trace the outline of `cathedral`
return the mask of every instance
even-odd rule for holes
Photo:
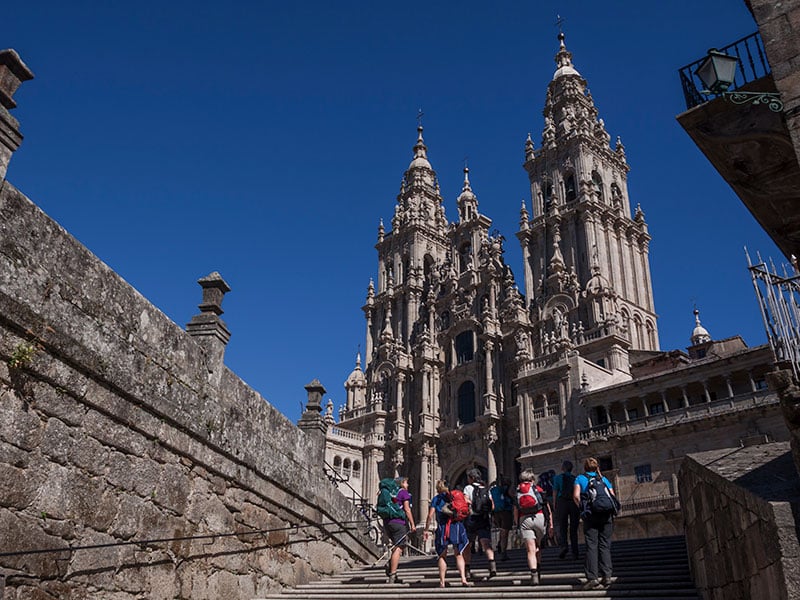
[[[490,232],[492,220],[482,213],[466,167],[457,205],[457,221],[447,221],[442,193],[419,125],[412,159],[403,177],[389,229],[381,222],[377,238],[378,266],[376,279],[370,281],[364,306],[366,350],[345,382],[346,404],[335,414],[329,401],[326,461],[344,494],[373,501],[381,476],[408,475],[419,515],[425,515],[437,479],[464,484],[466,470],[478,466],[490,482],[504,474],[514,479],[523,467],[542,473],[569,459],[579,466],[586,456],[598,456],[603,472],[611,478],[629,514],[656,513],[678,509],[677,464],[686,453],[789,438],[775,395],[767,390],[763,375],[774,367],[770,347],[748,348],[739,336],[716,340],[702,327],[697,310],[686,350],[660,351],[649,263],[649,232],[643,211],[628,197],[626,152],[619,138],[613,143],[560,33],[555,71],[545,93],[543,132],[538,146],[529,135],[524,148],[524,167],[530,183],[530,203],[521,204],[518,237],[523,257],[521,284],[504,258],[504,237]]]

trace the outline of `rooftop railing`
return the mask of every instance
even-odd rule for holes
[[[734,91],[748,83],[761,78],[771,73],[764,49],[763,42],[758,31],[718,50],[723,53],[736,57],[738,62],[735,79],[727,91]],[[704,103],[720,95],[704,93],[705,89],[703,84],[696,74],[697,68],[706,60],[705,56],[678,70],[686,103],[687,110]]]

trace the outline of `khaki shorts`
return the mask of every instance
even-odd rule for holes
[[[534,540],[538,543],[546,534],[546,529],[544,515],[543,511],[536,514],[527,516],[520,522],[519,527],[520,534],[523,540]]]

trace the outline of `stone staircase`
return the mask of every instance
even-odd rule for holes
[[[584,581],[583,560],[559,559],[557,547],[543,549],[541,585],[531,586],[524,550],[511,550],[507,561],[497,561],[498,575],[488,580],[488,562],[481,553],[472,557],[473,587],[461,588],[452,555],[448,556],[448,588],[438,588],[438,572],[435,556],[404,557],[397,572],[403,583],[387,585],[384,570],[385,561],[373,567],[367,566],[283,591],[280,595],[265,597],[258,600],[337,600],[398,599],[409,600],[459,597],[469,600],[493,599],[546,598],[550,600],[591,598],[660,599],[686,599],[699,600],[700,596],[691,578],[684,537],[612,541],[613,580],[609,587],[586,591],[579,589]]]

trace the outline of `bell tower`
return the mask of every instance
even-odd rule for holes
[[[581,354],[609,368],[627,370],[623,353],[627,349],[658,350],[659,346],[649,264],[649,235],[643,212],[638,205],[632,216],[627,186],[628,167],[623,144],[618,136],[613,146],[584,79],[576,69],[560,32],[560,46],[555,58],[557,68],[547,89],[541,147],[536,148],[529,134],[525,147],[525,167],[530,181],[532,213],[529,218],[524,202],[519,237],[523,249],[526,299],[536,330],[534,336],[538,352],[544,354],[567,343],[581,348]]]

